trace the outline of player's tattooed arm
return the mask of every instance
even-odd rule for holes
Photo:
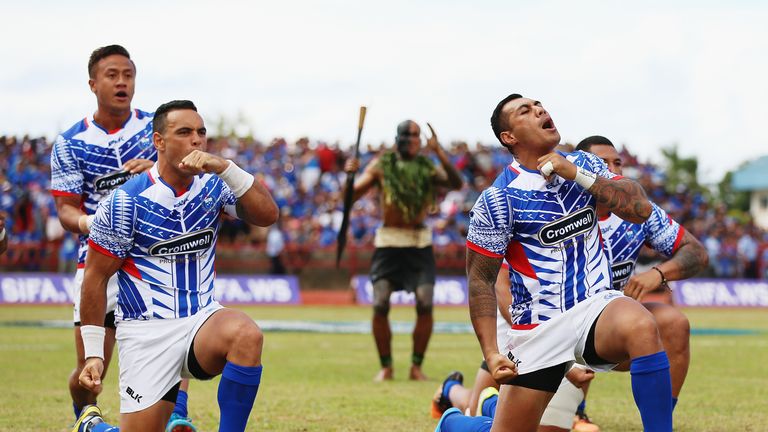
[[[589,191],[597,200],[598,205],[611,211],[624,220],[633,223],[642,223],[646,221],[651,213],[652,207],[642,187],[636,182],[632,180],[624,178],[611,180],[598,176]]]
[[[628,281],[624,288],[624,294],[641,302],[643,297],[661,286],[664,280],[670,281],[687,279],[696,275],[708,264],[708,256],[705,248],[693,235],[685,231],[680,245],[669,260],[649,270],[633,275]]]
[[[644,190],[637,182],[624,178],[610,180],[586,169],[580,168],[557,152],[552,152],[539,158],[537,167],[549,181],[554,173],[566,179],[572,180],[586,188],[597,199],[598,205],[616,214],[624,220],[634,223],[644,223],[651,214],[652,206],[648,200]]]
[[[517,376],[517,367],[508,357],[498,351],[496,336],[496,325],[497,303],[494,285],[502,262],[502,258],[489,257],[468,249],[467,254],[467,272],[469,287],[469,300],[471,320],[485,358],[492,376],[499,383],[505,383]]]
[[[708,265],[708,255],[704,246],[689,232],[685,231],[680,244],[670,259],[657,267],[663,272],[667,280],[683,280],[695,276]]]
[[[495,291],[495,284],[502,261],[501,257],[497,258],[489,257],[468,249],[466,267],[469,291],[469,301],[470,317],[484,353],[488,353],[486,349],[496,349],[495,325],[498,306]]]

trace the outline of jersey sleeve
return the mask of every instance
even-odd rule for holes
[[[601,177],[608,179],[613,179],[617,180],[623,178],[611,172],[608,168],[607,164],[600,158],[593,154],[582,151],[579,151],[571,154],[575,156],[575,158],[572,162],[577,166],[585,169],[596,174]]]
[[[89,245],[102,253],[121,259],[125,258],[133,246],[134,235],[135,231],[134,223],[136,219],[136,209],[135,202],[129,194],[121,189],[116,189],[109,197],[99,203],[91,229],[89,237]]]
[[[678,248],[684,233],[684,228],[669,216],[662,208],[651,202],[652,208],[651,214],[647,221],[643,223],[643,228],[647,245],[658,252],[668,257],[672,256]]]
[[[221,201],[222,209],[229,215],[234,218],[240,219],[238,215],[237,216],[236,205],[237,199],[234,194],[229,187],[225,182],[221,181],[222,188],[221,191]]]
[[[59,135],[56,139],[52,148],[51,157],[51,193],[55,196],[80,196],[83,191],[84,178],[78,162],[77,151],[75,144]]]
[[[513,233],[512,228],[512,209],[503,190],[492,186],[481,194],[470,212],[470,220],[467,237],[467,248],[487,256],[499,258],[504,256]]]

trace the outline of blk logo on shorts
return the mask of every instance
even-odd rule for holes
[[[126,394],[127,392],[128,396],[135,400],[137,403],[141,403],[141,398],[143,397],[136,392],[130,387],[127,387]]]
[[[507,358],[512,362],[514,363],[516,367],[520,367],[519,366],[522,362],[521,360],[515,357],[511,351],[510,350],[507,354]]]

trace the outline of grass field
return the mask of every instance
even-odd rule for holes
[[[480,361],[479,349],[473,334],[435,334],[431,342],[425,363],[430,382],[408,382],[406,378],[411,346],[410,337],[402,333],[394,336],[395,382],[375,384],[370,381],[377,370],[377,359],[371,334],[327,334],[284,332],[268,332],[265,337],[264,376],[248,430],[273,431],[432,431],[436,423],[429,415],[429,400],[444,375],[455,369],[462,370],[470,380]],[[755,334],[731,336],[698,333],[692,336],[692,365],[675,414],[676,431],[768,431],[768,313],[764,310],[689,310],[693,330],[709,328],[756,330]],[[73,419],[66,379],[74,364],[71,329],[6,325],[0,326],[0,431],[67,431]],[[629,375],[620,373],[599,374],[590,392],[588,413],[606,431],[641,431],[641,424],[631,396]],[[371,310],[364,307],[251,307],[243,309],[257,320],[368,321]],[[211,382],[192,382],[190,392],[190,415],[202,432],[217,431],[216,379]],[[71,316],[70,307],[0,307],[0,321],[68,320]],[[114,421],[118,419],[117,370],[115,363],[105,382],[105,391],[99,400],[106,418]],[[435,313],[436,321],[466,322],[469,314],[462,308],[438,308]],[[398,321],[413,321],[413,309],[394,308],[391,319]]]

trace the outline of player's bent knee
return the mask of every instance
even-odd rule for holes
[[[260,358],[262,351],[264,339],[263,332],[255,323],[251,322],[249,323],[243,323],[238,330],[237,336],[234,341],[234,345],[230,348],[237,350],[248,357],[255,359]]]
[[[433,305],[431,302],[427,303],[423,303],[417,303],[416,308],[416,312],[418,316],[432,315],[433,309]]]
[[[388,316],[389,310],[390,310],[390,306],[389,302],[385,302],[381,301],[383,302],[377,302],[373,304],[373,310],[375,315],[382,316]]]

